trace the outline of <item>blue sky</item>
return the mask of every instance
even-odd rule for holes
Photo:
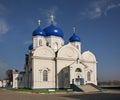
[[[89,50],[95,54],[97,58],[98,64],[97,68],[98,72],[98,80],[120,80],[120,44],[119,46],[120,40],[120,0],[0,0],[0,79],[5,76],[5,71],[8,69],[13,68],[21,70],[23,70],[24,62],[24,57],[28,50],[28,46],[29,46],[32,40],[32,33],[37,27],[37,20],[40,19],[41,21],[41,28],[44,28],[49,25],[50,16],[53,15],[55,16],[55,21],[56,25],[62,29],[64,33],[64,38],[66,42],[67,43],[69,39],[73,32],[72,27],[76,26],[77,35],[80,36],[82,44],[82,52]]]

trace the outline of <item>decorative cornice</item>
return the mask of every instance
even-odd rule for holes
[[[80,62],[89,63],[99,63],[96,61],[90,61],[82,59],[81,58]]]
[[[48,60],[54,60],[54,57],[43,57],[35,56],[30,57],[33,59],[37,59]]]
[[[72,61],[76,61],[76,59],[72,58],[68,58],[60,57],[55,58],[58,60],[63,60]]]
[[[37,59],[50,60],[56,60],[54,59],[59,60],[74,61],[76,61],[78,60],[74,58],[70,58],[58,57],[41,57],[37,56],[33,56],[30,58]],[[82,59],[79,61],[82,63],[99,63],[96,61],[90,61]]]

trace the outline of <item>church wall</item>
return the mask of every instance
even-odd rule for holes
[[[33,39],[33,47],[34,49],[40,46],[43,46],[44,45],[45,47],[46,43],[45,37],[41,36],[34,36]]]
[[[75,48],[77,47],[75,47],[70,44],[64,46],[58,51],[57,66],[57,72],[58,74],[62,72],[61,71],[69,66],[70,66],[77,62],[77,59],[80,58],[80,53],[78,49]],[[68,82],[65,80],[64,80],[66,84],[65,83],[63,87],[62,85],[62,87],[66,88],[66,85],[68,88]],[[69,78],[69,86],[70,84],[70,77]],[[59,79],[58,78],[59,81],[58,82],[61,80]],[[70,73],[69,71],[68,73]],[[67,75],[69,76],[71,75]]]
[[[44,60],[40,59],[34,59],[33,70],[33,79],[34,77],[33,82],[33,87],[32,88],[34,89],[39,88],[43,89],[41,88],[55,88],[55,82],[54,84],[55,81],[55,77],[54,79],[55,73],[55,66],[54,68],[55,64],[53,60],[48,60],[42,59]],[[43,81],[43,71],[46,70],[48,71],[48,81]]]
[[[96,68],[96,63],[84,63],[88,66],[85,71],[86,79],[87,84],[88,83],[92,83],[97,85],[97,80],[96,73],[97,75]],[[90,72],[91,74],[91,79],[92,80],[88,81],[87,76],[88,78],[87,73]]]
[[[51,36],[50,37],[46,37],[46,42],[47,40],[48,46],[49,46],[55,51],[57,51],[60,47],[64,45],[64,41],[61,37]]]
[[[97,85],[96,74],[96,63],[87,63],[88,66],[91,66],[86,68],[87,67],[83,65],[74,61],[64,60],[58,60],[57,63],[58,67],[57,65],[57,72],[60,73],[63,69],[68,67],[69,65],[70,67],[70,77],[69,75],[70,79],[70,84],[72,84],[73,80],[72,80],[73,78],[75,83],[75,78],[77,78],[77,73],[75,73],[76,68],[79,68],[83,71],[79,74],[80,78],[83,78],[84,80],[84,84],[88,83],[92,83]],[[87,72],[90,71],[91,73],[91,81],[88,81],[87,78]],[[58,83],[60,80],[59,78],[59,80]]]
[[[97,85],[97,76],[96,65],[97,63],[96,58],[94,54],[88,50],[88,51],[83,52],[82,55],[82,62],[86,67],[86,72],[85,72],[87,83],[92,83]],[[90,72],[90,78],[88,81],[88,77],[87,73]]]
[[[19,73],[13,73],[13,88],[18,88],[18,82],[17,78],[19,75]]]
[[[70,71],[69,67],[69,66],[64,68],[60,71],[58,79],[58,84],[59,88],[70,88],[70,84],[69,86],[70,80],[70,73],[69,69]]]
[[[58,73],[64,68],[69,66],[75,62],[75,60],[69,60],[71,61],[67,60],[57,60],[57,71]]]
[[[56,63],[57,67],[57,80],[58,78],[57,83],[57,88],[64,88],[68,85],[66,84],[65,86],[65,80],[62,78],[64,78],[64,74],[65,70],[64,70],[67,66],[68,68],[69,63],[68,65],[68,61],[70,63],[71,62],[72,64],[72,61],[61,60],[57,60],[57,65]],[[67,83],[67,82],[66,81],[66,83]]]
[[[72,61],[68,59],[67,60],[57,60],[58,86],[62,86],[58,88],[65,88],[68,87],[68,82],[65,79],[63,79],[65,81],[66,84],[61,84],[59,83],[62,79],[59,78],[60,74],[62,74],[63,71],[64,71],[64,73],[67,73],[66,71],[70,70],[68,68],[71,64],[75,63],[75,60],[73,60]],[[69,80],[67,79],[69,82],[70,83],[70,79]],[[68,75],[70,72],[68,72]],[[69,74],[68,76],[70,76]],[[64,85],[63,87],[62,85]],[[66,69],[64,70],[64,69]],[[72,73],[73,74],[73,73]],[[64,77],[63,77],[64,78]],[[69,77],[70,78],[70,77]]]
[[[2,81],[0,81],[0,87],[2,87]]]
[[[17,76],[18,82],[18,88],[25,88],[26,84],[26,74],[24,73],[19,73],[18,78]]]
[[[28,58],[29,56],[29,58],[27,62],[28,62],[25,66],[25,88],[31,88],[32,84],[32,59],[31,58],[32,52],[30,50],[29,54]]]
[[[76,48],[79,50],[79,51],[81,55],[81,43],[79,42],[70,42],[70,44],[71,44]]]
[[[84,85],[86,80],[85,77],[85,68],[82,64],[78,63],[76,63],[70,66],[70,76],[71,74],[70,79],[70,84],[74,84],[72,83],[77,84],[76,81],[76,77],[77,79],[79,75],[79,78],[83,78],[84,80]],[[81,69],[81,72],[76,72],[77,67],[78,68]]]

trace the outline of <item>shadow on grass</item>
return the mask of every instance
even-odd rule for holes
[[[40,89],[36,90],[26,89],[8,89],[12,91],[24,92],[37,93],[54,93],[67,92],[66,90],[60,90],[50,91],[46,89],[47,90],[38,90]]]
[[[120,100],[120,93],[114,93],[116,94],[112,93],[114,94],[110,93],[91,93],[93,94],[89,93],[91,94],[75,94],[64,96],[64,97],[77,99],[80,100]]]

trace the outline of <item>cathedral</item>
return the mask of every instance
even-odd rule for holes
[[[40,24],[40,20],[38,20],[38,27],[33,31],[32,36],[32,43],[29,47],[28,49],[28,53],[25,55],[25,59],[24,72],[17,72],[13,71],[13,88],[21,88],[40,89],[58,89],[62,88],[66,89],[71,87],[70,86],[71,84],[78,85],[85,85],[91,83],[97,85],[97,63],[96,58],[94,54],[88,50],[88,51],[81,52],[81,42],[80,38],[76,32],[75,28],[73,29],[73,33],[69,40],[68,44],[64,44],[64,34],[61,28],[57,27],[54,23],[54,18],[55,17],[51,16],[51,24],[43,29],[41,29]]]

